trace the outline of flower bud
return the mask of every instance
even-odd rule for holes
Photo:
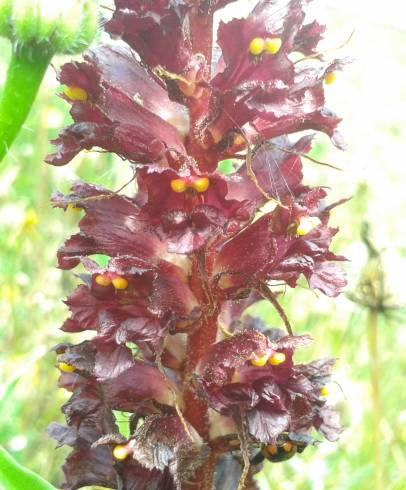
[[[97,30],[98,16],[98,6],[96,0],[66,0],[62,1],[42,0],[0,0],[0,34],[19,44],[42,45],[45,51],[48,47],[53,53],[68,54],[80,53],[90,45],[94,38]]]

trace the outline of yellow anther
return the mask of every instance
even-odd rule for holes
[[[269,445],[265,447],[265,451],[270,455],[273,456],[277,454],[278,453],[278,449],[276,445]]]
[[[64,91],[64,95],[70,99],[76,101],[83,101],[81,102],[87,101],[88,97],[88,96],[87,92],[83,89],[79,87],[66,87]]]
[[[237,134],[234,139],[234,145],[239,145],[246,144],[246,140],[242,135],[238,134]]]
[[[324,397],[327,397],[329,395],[329,391],[327,387],[325,386],[324,386],[320,388],[320,395]]]
[[[281,38],[277,37],[273,38],[267,38],[265,41],[265,49],[268,53],[273,54],[273,55],[278,53],[281,47],[282,43],[282,42]]]
[[[115,289],[122,290],[126,289],[128,286],[128,280],[123,277],[116,277],[112,279],[112,283]]]
[[[262,38],[255,38],[250,42],[248,51],[249,49],[250,54],[257,56],[261,54],[264,51],[265,47],[265,40]]]
[[[261,367],[265,366],[268,360],[268,356],[259,356],[255,359],[251,359],[250,361],[253,366]]]
[[[337,77],[335,72],[331,72],[327,73],[324,79],[324,82],[328,85],[334,83]]]
[[[171,186],[171,188],[174,192],[181,193],[185,192],[187,188],[187,184],[185,180],[181,178],[177,178],[179,179],[173,179],[170,184]]]
[[[58,367],[60,370],[60,371],[68,373],[72,373],[76,370],[75,369],[72,365],[62,362],[61,361],[58,365]]]
[[[96,275],[95,281],[98,285],[106,287],[110,285],[112,281],[108,274],[101,274],[97,276]]]
[[[287,442],[282,445],[283,449],[286,453],[288,453],[292,451],[294,446],[293,445],[291,442]]]
[[[268,363],[274,366],[276,366],[284,362],[285,362],[286,358],[285,354],[282,352],[277,352],[269,358]]]
[[[302,236],[306,235],[316,227],[321,224],[320,218],[308,216],[303,216],[305,217],[301,217],[298,225],[296,229],[296,235],[301,236]]]
[[[116,445],[113,450],[113,454],[114,458],[121,461],[126,459],[128,457],[129,453],[129,451],[126,445]]]
[[[234,283],[231,275],[222,275],[219,280],[218,283],[218,287],[222,290],[228,289],[228,288],[232,287]]]
[[[82,210],[83,209],[76,206],[72,203],[69,203],[67,207],[68,212],[69,211],[76,212],[81,212]]]
[[[202,193],[206,191],[209,187],[210,183],[209,179],[205,177],[202,177],[197,179],[192,183],[191,187],[197,191],[197,192]]]

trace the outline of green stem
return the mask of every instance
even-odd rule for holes
[[[34,46],[28,46],[22,45],[13,47],[11,58],[8,69],[6,81],[0,103],[0,162],[4,158],[26,119],[35,99],[42,81],[53,55],[53,51],[40,45]]]
[[[381,449],[381,431],[380,427],[381,423],[380,381],[378,341],[377,334],[378,313],[375,309],[368,312],[367,326],[369,351],[371,374],[372,402],[373,408],[373,436],[375,485],[374,486],[374,490],[382,490],[382,483],[383,471]]]

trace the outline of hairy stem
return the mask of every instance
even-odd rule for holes
[[[380,429],[381,421],[380,390],[379,356],[377,334],[378,312],[375,310],[369,310],[367,321],[367,329],[369,352],[371,372],[372,403],[373,407],[373,437],[374,459],[374,480],[375,478],[374,490],[382,490],[382,481],[383,471],[381,451],[381,433]]]
[[[50,63],[53,53],[42,46],[27,46],[23,45],[18,47],[14,46],[13,48],[2,97],[0,103],[0,161],[4,158],[24,123],[33,104],[46,71]]]

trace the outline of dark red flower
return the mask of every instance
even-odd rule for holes
[[[283,202],[289,203],[287,207],[278,207],[272,212],[265,215],[213,251],[213,267],[211,274],[214,287],[229,297],[242,289],[258,287],[260,283],[271,280],[281,280],[293,288],[301,274],[305,275],[310,287],[318,289],[329,296],[337,296],[346,282],[341,272],[333,262],[345,260],[329,251],[331,240],[338,230],[327,226],[328,216],[321,207],[320,199],[326,195],[323,189],[308,190],[304,189],[299,195],[288,195]]]
[[[54,142],[57,146],[56,153],[47,157],[47,161],[55,165],[64,165],[83,149],[91,149],[96,146],[118,154],[132,161],[150,163],[160,161],[164,164],[185,153],[181,135],[174,125],[178,121],[180,126],[187,124],[187,115],[183,115],[179,105],[170,101],[166,92],[159,84],[158,80],[137,61],[134,53],[128,48],[106,45],[90,50],[84,57],[86,62],[65,64],[61,72],[60,80],[64,85],[81,89],[80,98],[69,93],[66,97],[72,104],[71,114],[75,123],[64,130]]]
[[[250,329],[237,334],[212,346],[201,361],[198,368],[199,380],[209,406],[226,415],[240,415],[239,411],[243,409],[247,416],[249,432],[257,440],[263,443],[275,443],[282,432],[308,433],[313,426],[331,440],[335,440],[340,432],[340,428],[336,415],[333,423],[328,423],[325,419],[333,416],[334,411],[325,409],[326,400],[321,394],[321,390],[329,381],[333,361],[329,359],[306,365],[295,365],[292,358],[295,348],[309,344],[310,338],[305,336],[289,337],[280,336],[269,341],[266,335]],[[327,422],[329,429],[322,427]]]

